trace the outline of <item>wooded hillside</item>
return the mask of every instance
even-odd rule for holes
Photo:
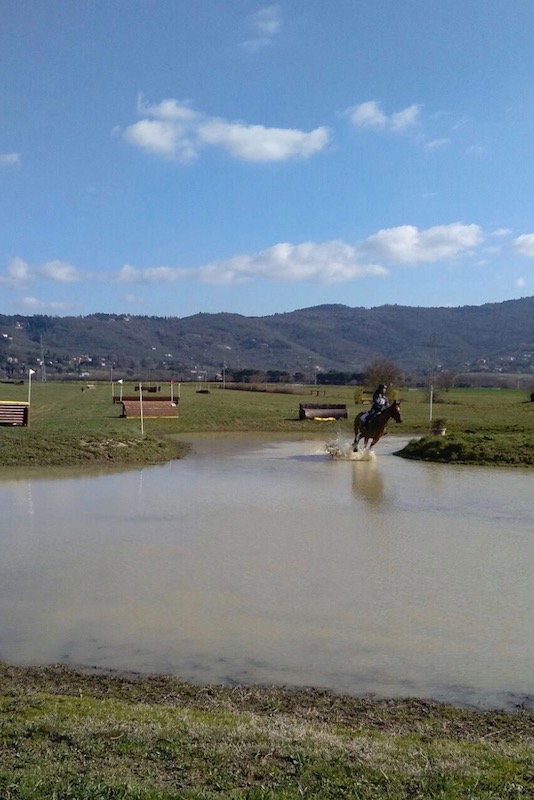
[[[184,318],[97,314],[84,317],[22,316],[0,316],[0,377],[15,378],[25,375],[28,368],[46,370],[47,376],[108,375],[113,368],[125,375],[172,376],[180,380],[203,376],[210,380],[223,369],[277,371],[308,378],[318,371],[341,370],[358,373],[376,358],[385,357],[392,360],[406,373],[422,376],[436,370],[534,373],[534,297],[491,304],[450,308],[423,308],[399,306],[382,306],[369,309],[335,305],[325,305],[262,317],[248,317],[231,313],[199,314]]]

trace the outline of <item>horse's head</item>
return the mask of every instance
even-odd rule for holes
[[[390,407],[392,417],[396,423],[401,423],[402,421],[400,410],[400,402],[396,399]]]

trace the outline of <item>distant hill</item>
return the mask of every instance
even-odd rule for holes
[[[534,297],[477,306],[424,308],[389,305],[369,309],[335,305],[325,305],[262,317],[249,317],[228,313],[202,313],[184,318],[97,314],[82,317],[28,316],[0,316],[0,376],[15,377],[25,374],[28,367],[36,368],[43,357],[47,375],[108,375],[113,368],[125,376],[152,375],[159,378],[171,374],[181,381],[204,372],[209,380],[225,366],[228,370],[281,371],[309,375],[314,369],[358,372],[375,359],[385,357],[395,362],[403,371],[415,375],[426,375],[438,366],[443,370],[460,371],[484,369],[524,372],[534,372]]]

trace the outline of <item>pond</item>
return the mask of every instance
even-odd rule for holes
[[[391,435],[379,442],[376,455],[353,461],[349,441],[341,441],[335,459],[326,452],[324,439],[277,440],[255,437],[197,436],[186,459],[142,470],[82,476],[73,472],[0,479],[1,526],[0,531],[0,659],[14,664],[61,663],[131,671],[172,673],[195,682],[255,683],[321,687],[354,694],[376,693],[380,696],[416,696],[486,707],[532,704],[534,649],[532,472],[425,464],[401,459],[392,454],[406,441]]]

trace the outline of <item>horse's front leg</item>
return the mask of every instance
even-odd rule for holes
[[[353,452],[357,452],[358,450],[359,441],[360,441],[362,435],[361,433],[357,433],[354,440],[353,445]]]

